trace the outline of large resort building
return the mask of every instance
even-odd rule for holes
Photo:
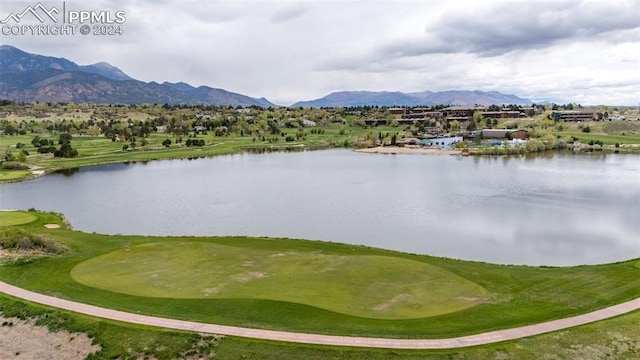
[[[586,121],[592,121],[600,119],[602,117],[602,113],[596,110],[590,109],[583,109],[579,110],[552,111],[551,116],[555,121],[577,122]]]

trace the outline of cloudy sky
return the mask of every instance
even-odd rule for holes
[[[157,0],[95,1],[66,0],[66,8],[100,11],[127,11],[122,36],[2,36],[1,41],[30,52],[67,58],[80,64],[106,61],[135,78],[145,81],[184,81],[196,86],[203,85],[222,88],[256,97],[264,96],[276,103],[285,104],[321,97],[333,91],[348,90],[392,91],[495,90],[539,101],[546,99],[587,104],[613,104],[636,105],[640,104],[640,0],[603,0],[509,1],[505,0],[361,1],[211,1],[203,0],[181,1]],[[4,0],[0,5],[0,18],[37,2]],[[47,6],[60,5],[62,1],[41,1]]]

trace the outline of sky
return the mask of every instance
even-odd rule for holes
[[[12,45],[28,52],[66,58],[82,65],[105,61],[119,68],[132,77],[146,82],[183,81],[196,86],[204,85],[268,99],[282,105],[318,98],[335,91],[354,90],[411,92],[453,90],[494,90],[538,101],[572,102],[587,105],[640,105],[640,0],[603,0],[509,1],[505,0],[361,1],[254,1],[160,0],[94,1],[66,0],[64,8],[89,11],[125,11],[126,19],[122,26],[123,34],[114,36],[88,35],[47,36],[43,35],[0,35],[0,43]],[[0,18],[34,5],[37,1],[1,0]],[[62,1],[41,1],[45,6],[62,8]]]

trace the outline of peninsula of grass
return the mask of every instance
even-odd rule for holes
[[[3,211],[0,215],[0,227],[10,226],[23,224],[35,221],[39,218],[35,214],[30,212],[8,211]]]
[[[424,256],[351,245],[303,240],[241,237],[172,237],[110,236],[72,231],[54,214],[34,212],[36,221],[13,226],[34,234],[44,234],[66,245],[67,250],[61,255],[19,264],[0,266],[0,280],[37,292],[86,303],[135,313],[220,324],[313,333],[405,338],[445,338],[525,325],[576,315],[636,298],[640,295],[640,263],[638,259],[596,266],[555,267],[508,266]],[[45,228],[45,224],[60,224],[58,229]],[[0,217],[16,217],[14,213],[2,212]]]

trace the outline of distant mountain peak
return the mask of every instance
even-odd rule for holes
[[[118,68],[106,62],[100,62],[90,65],[79,65],[66,59],[28,53],[9,45],[0,45],[0,98],[28,102],[34,101],[108,103],[134,104],[149,103],[230,105],[235,106],[271,106],[275,105],[263,98],[257,99],[244,95],[223,90],[202,86],[197,89],[184,82],[160,84],[156,82],[147,83],[133,79]]]
[[[450,90],[446,91],[434,92],[430,91],[406,93],[395,91],[337,91],[315,100],[297,102],[291,106],[298,107],[332,107],[369,106],[426,106],[443,104],[448,105],[500,105],[505,104],[528,105],[533,103],[531,100],[525,99],[512,94],[504,94],[497,91],[486,91],[476,90],[472,91],[462,90]]]

